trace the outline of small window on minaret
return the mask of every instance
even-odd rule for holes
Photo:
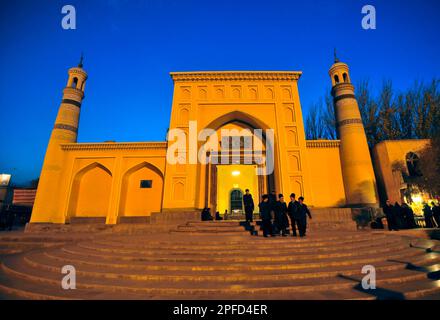
[[[344,82],[348,82],[348,78],[347,73],[343,73],[343,78]]]
[[[334,76],[335,84],[338,84],[339,82],[339,76],[337,75]]]
[[[75,79],[74,77],[72,83],[71,87],[73,88],[77,88],[78,80],[79,79],[75,77]]]

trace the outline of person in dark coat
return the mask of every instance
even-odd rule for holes
[[[15,220],[15,214],[11,209],[9,205],[6,211],[6,224],[5,229],[8,229],[9,231],[13,230],[13,228]]]
[[[307,222],[307,215],[311,220],[312,218],[311,214],[307,206],[304,202],[304,197],[299,197],[298,200],[299,204],[298,208],[299,218],[299,233],[300,237],[304,237],[306,236]]]
[[[272,218],[274,218],[274,213],[277,200],[276,192],[273,190],[268,196],[268,202],[269,202],[272,213]]]
[[[405,223],[403,215],[403,211],[402,208],[398,202],[396,201],[393,207],[393,214],[395,221],[395,223],[398,229],[402,229],[405,228]]]
[[[298,214],[299,206],[299,202],[295,200],[296,196],[295,193],[291,193],[290,197],[290,201],[288,205],[288,215],[290,219],[290,221],[292,232],[292,236],[295,237],[297,236],[296,229],[299,228],[299,212]]]
[[[246,218],[246,222],[252,222],[253,220],[254,202],[252,196],[249,192],[249,188],[245,190],[245,194],[243,197],[243,202]]]
[[[268,195],[268,200],[270,208],[271,213],[271,217],[272,221],[273,222],[275,218],[275,212],[276,208],[277,196],[275,190],[271,190],[273,191],[269,194]],[[273,224],[272,225],[272,232],[276,233],[277,231],[277,226]]]
[[[203,221],[212,221],[213,219],[213,218],[210,213],[210,209],[205,207],[202,212],[201,215],[202,222]]]
[[[406,227],[409,229],[416,228],[417,226],[414,217],[414,213],[412,209],[406,202],[402,203],[402,209],[404,218],[406,223]]]
[[[283,194],[279,194],[278,199],[280,199],[276,202],[275,209],[275,223],[278,236],[280,232],[283,237],[287,236],[288,232],[287,230],[288,226],[287,212],[288,210],[286,202],[285,203]]]
[[[398,229],[395,220],[393,206],[392,206],[390,201],[388,200],[387,199],[386,203],[383,208],[383,211],[385,215],[387,220],[388,228],[390,231],[395,230],[397,231]]]
[[[271,218],[272,220],[271,211],[271,206],[269,202],[269,198],[266,194],[262,196],[262,202],[260,202],[259,207],[260,215],[262,220],[262,224],[261,226],[263,230],[263,236],[267,238],[270,234],[272,237],[272,227]]]
[[[434,226],[433,216],[431,208],[429,205],[430,204],[425,203],[423,210],[425,221],[425,227],[428,228],[433,228]]]
[[[436,223],[438,228],[440,228],[440,206],[438,203],[437,206],[434,202],[430,203],[433,205],[432,209],[433,217]]]
[[[220,214],[219,211],[217,211],[215,216],[215,220],[220,220],[218,221],[222,220],[223,220],[223,219]]]

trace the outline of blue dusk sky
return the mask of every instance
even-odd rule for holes
[[[304,113],[331,88],[327,72],[333,61],[333,48],[337,48],[340,59],[350,65],[353,83],[368,78],[375,89],[379,89],[384,79],[392,80],[396,90],[405,90],[417,80],[428,81],[440,76],[440,18],[440,1],[416,0],[359,1],[355,0],[255,0],[249,1],[143,0],[98,0],[78,1],[19,0],[0,2],[0,115],[2,132],[0,136],[0,173],[11,173],[15,184],[24,184],[39,175],[48,141],[66,82],[68,68],[77,65],[82,50],[85,56],[84,67],[89,76],[86,88],[86,97],[82,106],[78,142],[125,141],[164,141],[169,121],[173,89],[169,71],[229,70],[299,70],[304,73],[299,82],[300,97]],[[365,30],[361,27],[362,7],[367,4],[375,5],[377,13],[377,30]],[[77,18],[76,30],[63,30],[61,8],[68,4],[75,6]]]

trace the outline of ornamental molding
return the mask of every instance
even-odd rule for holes
[[[340,140],[306,140],[306,147],[309,148],[339,148],[340,146]]]
[[[76,67],[72,67],[74,68],[70,68],[68,72],[70,74],[78,74],[85,78],[86,80],[87,78],[87,74],[82,68]]]
[[[359,118],[353,118],[349,119],[345,119],[341,121],[337,122],[336,126],[339,127],[347,125],[355,124],[359,125],[363,125],[362,120]]]
[[[109,143],[75,143],[61,144],[61,149],[64,151],[89,151],[112,150],[167,150],[167,142],[144,142],[122,143],[117,143],[111,142]]]
[[[346,82],[342,82],[342,83],[335,84],[332,88],[331,93],[334,97],[336,95],[337,91],[347,90],[352,91],[354,91],[354,85],[350,83]]]
[[[207,71],[205,72],[171,72],[170,75],[174,82],[186,82],[209,81],[265,81],[269,80],[274,81],[297,81],[303,73],[299,71],[227,71],[215,72]]]

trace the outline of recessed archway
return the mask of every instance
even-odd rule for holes
[[[95,162],[80,170],[75,176],[71,191],[68,214],[69,217],[107,217],[109,204],[112,181],[112,176],[111,171],[100,163]]]
[[[276,160],[277,158],[275,144],[277,139],[268,139],[265,130],[270,129],[264,122],[242,111],[234,111],[225,114],[211,121],[205,128],[215,130],[218,134],[223,128],[231,129],[235,128],[239,131],[244,130],[250,130],[250,136],[254,134],[253,129],[262,129],[262,137],[260,137],[262,145],[261,153],[254,154],[250,153],[245,147],[241,146],[239,150],[234,150],[232,143],[229,150],[231,152],[229,164],[224,165],[219,156],[216,163],[211,165],[211,167],[205,170],[206,177],[205,200],[205,206],[210,207],[212,211],[218,211],[222,214],[226,208],[230,210],[230,205],[229,192],[231,184],[229,180],[230,173],[224,173],[222,169],[229,171],[231,167],[242,164],[239,170],[243,170],[246,166],[250,172],[240,181],[245,184],[249,184],[249,188],[254,197],[254,201],[259,201],[260,196],[264,193],[277,189],[276,185],[279,184],[279,180],[274,173],[268,175],[257,176],[256,171],[257,168],[264,169],[268,164],[260,164],[260,160],[256,161],[256,158],[264,158],[268,161],[275,161],[275,163],[271,163],[271,167],[274,166],[274,172],[277,170]],[[233,153],[241,158],[239,163],[234,162]],[[272,150],[273,157],[267,158],[269,149]],[[200,164],[198,175],[202,174],[202,167]],[[211,161],[216,153],[210,152]],[[249,160],[251,156],[250,162],[244,162],[245,157]],[[220,146],[220,153],[222,144],[219,138]],[[221,155],[222,159],[225,156]]]
[[[121,198],[119,210],[119,216],[150,216],[152,212],[159,212],[161,209],[163,185],[163,174],[158,168],[147,162],[143,162],[128,170],[123,176],[121,194]]]

